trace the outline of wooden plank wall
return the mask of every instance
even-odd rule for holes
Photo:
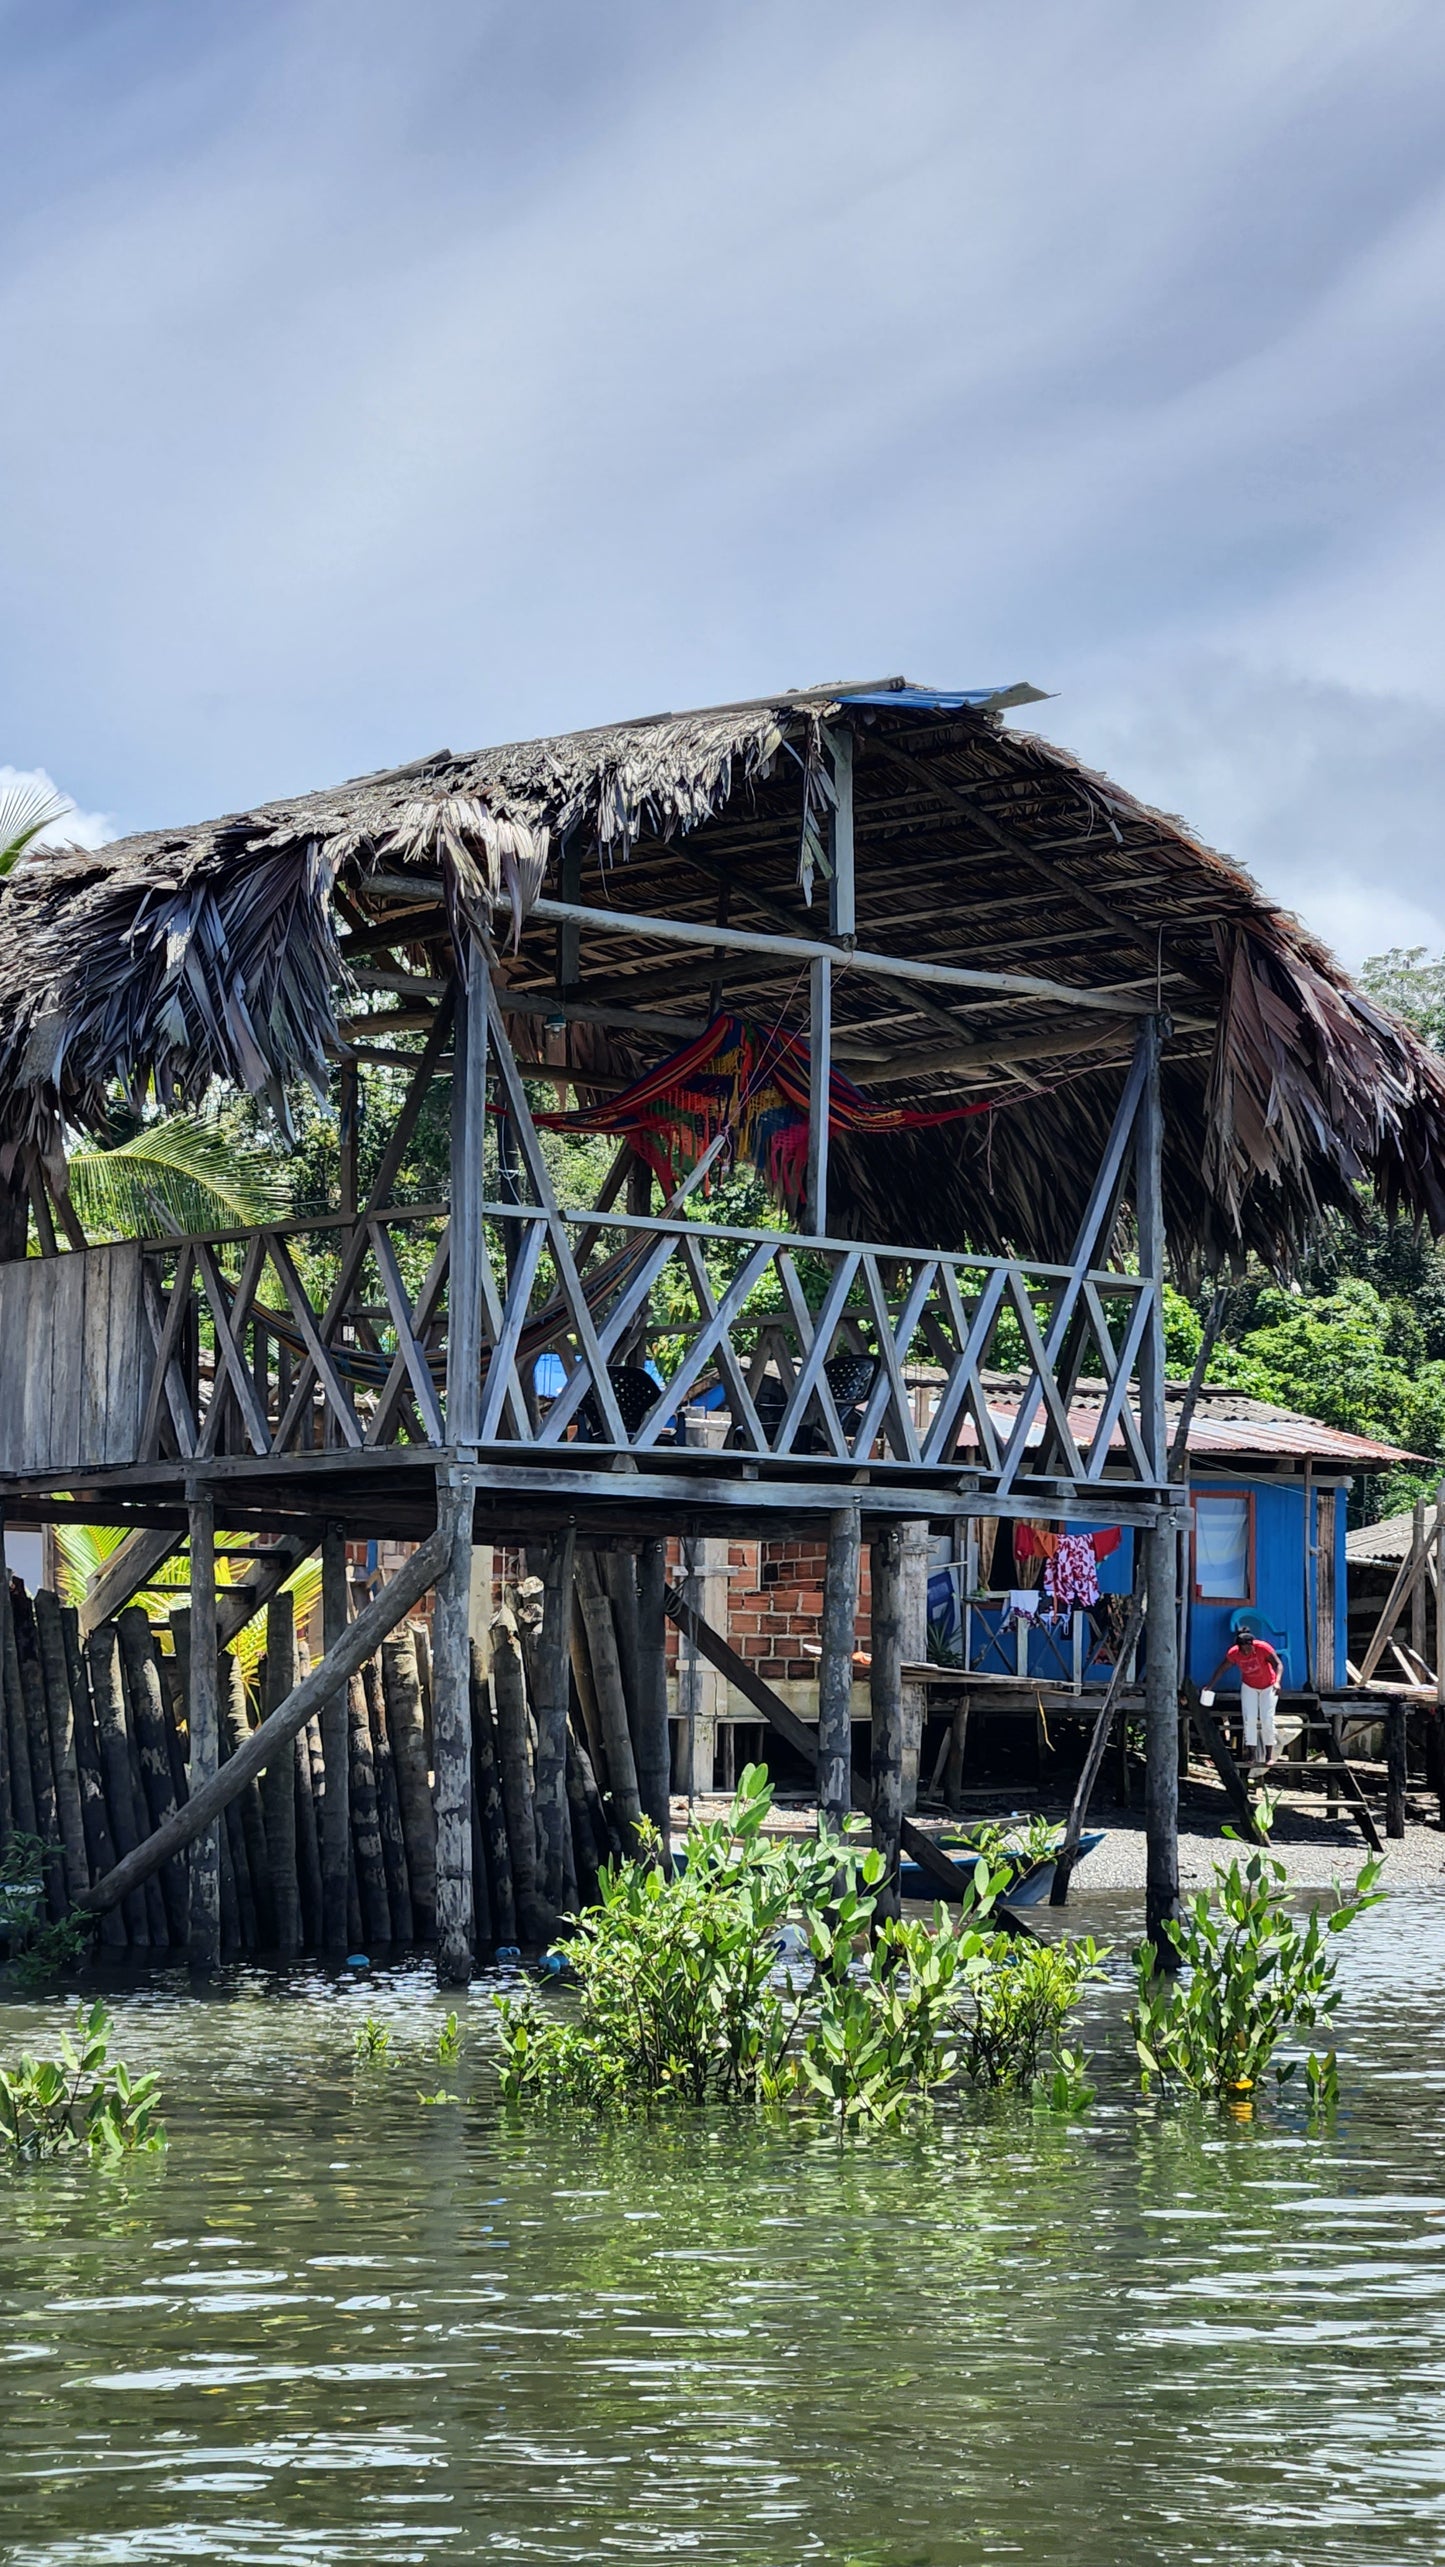
[[[0,1471],[7,1474],[133,1463],[139,1458],[139,1434],[154,1353],[141,1302],[141,1248],[135,1241],[0,1264]]]

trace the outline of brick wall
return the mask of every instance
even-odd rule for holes
[[[817,1681],[818,1660],[803,1649],[803,1641],[820,1642],[826,1544],[803,1536],[728,1544],[728,1640],[769,1682]],[[862,1557],[857,1647],[867,1649],[869,1625],[869,1563],[866,1545]],[[681,1575],[677,1546],[669,1546],[670,1577]],[[669,1662],[676,1658],[678,1634],[669,1624],[668,1639]]]

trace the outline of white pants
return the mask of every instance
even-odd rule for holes
[[[1257,1744],[1272,1750],[1275,1744],[1275,1719],[1278,1696],[1278,1687],[1255,1688],[1243,1683],[1240,1688],[1243,1720],[1244,1745],[1251,1748]]]

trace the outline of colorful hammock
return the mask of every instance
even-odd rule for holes
[[[720,1013],[691,1044],[674,1053],[624,1091],[592,1107],[534,1113],[535,1123],[556,1130],[607,1134],[628,1139],[668,1192],[694,1166],[720,1131],[730,1131],[732,1157],[753,1167],[792,1212],[800,1208],[805,1190],[809,1102],[809,1046],[801,1035]],[[830,1079],[829,1132],[864,1137],[937,1126],[990,1111],[991,1100],[927,1112],[879,1104],[834,1069]]]

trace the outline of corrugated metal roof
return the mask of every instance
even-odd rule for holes
[[[1422,1458],[1382,1441],[1345,1431],[1234,1390],[1205,1386],[1192,1417],[1187,1442],[1191,1459],[1224,1461],[1249,1459],[1306,1460],[1329,1463],[1352,1475]],[[1027,1382],[1020,1376],[984,1373],[982,1380],[994,1424],[1007,1431]],[[1081,1446],[1092,1438],[1105,1386],[1084,1380],[1077,1388],[1069,1413],[1071,1434]],[[1165,1411],[1171,1437],[1181,1412],[1184,1385],[1171,1385]],[[911,1378],[943,1378],[930,1367],[908,1367]],[[1110,1451],[1123,1449],[1122,1432],[1116,1428],[1111,1438]],[[1043,1420],[1030,1430],[1030,1443],[1042,1440]]]
[[[1354,1564],[1396,1566],[1407,1557],[1413,1542],[1413,1518],[1411,1512],[1400,1512],[1372,1525],[1356,1528],[1348,1533],[1346,1539],[1347,1560]]]

